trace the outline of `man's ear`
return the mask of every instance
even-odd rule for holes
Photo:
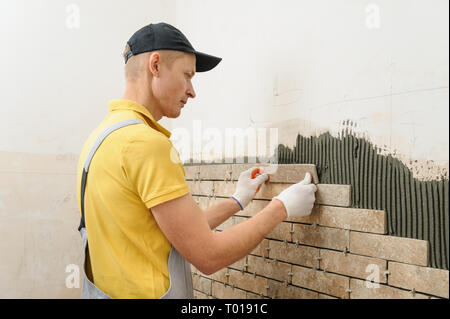
[[[153,76],[155,77],[159,77],[160,64],[161,58],[159,53],[157,52],[153,52],[149,57],[149,69]]]

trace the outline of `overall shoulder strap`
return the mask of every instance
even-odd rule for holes
[[[84,198],[86,185],[86,181],[89,168],[91,161],[97,150],[106,137],[113,132],[118,129],[129,125],[140,124],[145,124],[141,120],[137,119],[131,119],[129,120],[122,121],[110,126],[102,132],[93,145],[90,152],[85,161],[83,168],[82,176],[80,197],[81,201],[81,217],[80,224],[78,228],[79,232],[83,228],[85,228],[85,221]]]

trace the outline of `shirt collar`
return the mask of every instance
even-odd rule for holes
[[[117,99],[109,102],[108,104],[108,108],[110,112],[117,110],[130,110],[135,111],[143,115],[148,119],[149,124],[159,131],[161,132],[169,138],[170,138],[171,134],[170,132],[156,121],[154,119],[150,112],[142,105],[136,102],[130,100],[124,99]]]

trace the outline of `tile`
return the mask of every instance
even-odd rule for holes
[[[209,277],[215,281],[218,281],[224,283],[228,283],[228,276],[226,275],[227,273],[227,268],[223,268],[218,271],[217,271],[209,276]]]
[[[275,299],[318,299],[319,295],[317,292],[312,291],[291,285],[287,285],[284,283],[273,280],[269,280],[269,297]]]
[[[229,284],[235,287],[258,294],[262,295],[267,296],[267,291],[265,287],[267,286],[267,279],[258,276],[254,276],[251,274],[246,273],[242,274],[240,271],[229,269],[230,276],[229,277]]]
[[[347,231],[342,229],[338,229],[319,226],[306,225],[300,224],[294,224],[293,230],[293,234],[292,238],[293,242],[297,241],[301,244],[323,248],[327,248],[332,249],[339,250],[343,251],[347,244],[348,240]]]
[[[318,189],[316,193],[316,203],[326,205],[338,206],[347,207],[351,206],[351,185],[321,184],[317,184]]]
[[[308,268],[293,265],[293,272],[292,285],[298,286],[337,297],[342,298],[346,298],[348,294],[346,291],[349,287],[349,278],[339,275],[333,274],[319,270],[316,270]]]
[[[447,270],[411,265],[395,262],[388,262],[389,274],[389,285],[390,285],[410,290],[415,289],[415,291],[429,294],[449,299],[449,271]]]
[[[393,261],[397,261],[405,263],[424,266],[428,266],[428,253],[429,245],[428,241],[415,239],[391,236],[363,233],[351,231],[350,234],[350,252],[356,254],[380,258]]]
[[[316,201],[317,204],[348,207],[351,203],[350,199],[351,193],[351,187],[348,185],[339,185],[317,184]],[[264,199],[269,200],[281,193],[285,189],[293,184],[277,183],[269,182],[271,183],[263,184],[257,194],[255,195],[255,199]],[[235,182],[214,181],[214,192],[216,196],[225,197],[230,197],[234,193],[237,183]],[[208,183],[206,181],[200,183]]]
[[[388,286],[380,284],[378,288],[376,288],[365,281],[351,278],[350,281],[350,299],[428,299],[428,297],[422,294],[412,294],[411,292]]]
[[[198,276],[193,276],[193,288],[207,295],[211,295],[211,286],[212,280],[203,276],[200,276],[196,275]]]
[[[386,283],[386,277],[384,274],[387,268],[387,262],[381,259],[356,255],[335,251],[320,249],[320,269],[339,274],[360,278],[365,280],[369,278],[374,280],[377,282]]]
[[[248,256],[248,262],[247,260],[248,265],[247,270],[250,273],[255,273],[260,276],[272,278],[280,281],[284,281],[291,282],[290,272],[291,274],[291,265],[280,261],[276,261],[269,259],[263,259],[262,257],[252,256]]]
[[[278,260],[296,264],[313,268],[319,268],[319,249],[317,248],[306,246],[269,240],[269,248],[270,246],[269,255],[270,259],[276,259]]]
[[[285,240],[289,242],[293,241],[292,240],[292,236],[291,232],[292,228],[292,224],[287,222],[283,222],[279,224],[278,224],[270,233],[266,235],[266,238],[277,239],[284,241]]]
[[[318,224],[320,225],[366,232],[384,234],[386,233],[386,213],[382,210],[372,210],[356,208],[348,208],[329,206],[320,205],[318,216],[319,217]]]
[[[212,285],[212,296],[219,299],[246,299],[246,292],[243,290],[236,288],[237,287],[233,288],[231,286],[222,284],[222,283],[217,282],[213,282]]]
[[[250,254],[259,256],[264,257],[262,256],[267,257],[269,256],[269,252],[267,248],[269,247],[269,240],[265,239],[264,238],[258,245]]]

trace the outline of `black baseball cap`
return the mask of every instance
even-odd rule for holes
[[[125,64],[131,56],[146,52],[157,50],[175,50],[196,54],[196,72],[204,72],[212,69],[223,59],[210,55],[196,51],[181,31],[169,24],[161,22],[156,24],[150,24],[142,28],[133,34],[127,43],[130,47],[130,51],[125,55]]]

